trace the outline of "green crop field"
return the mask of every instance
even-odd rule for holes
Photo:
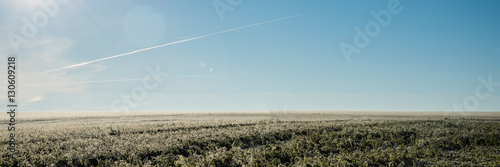
[[[35,113],[31,115],[21,112],[16,132],[18,153],[16,158],[11,158],[7,149],[8,132],[6,128],[0,129],[2,144],[0,166],[500,166],[500,115],[496,113],[470,113],[466,116],[460,115],[448,115],[444,113],[375,113],[348,112],[324,113],[300,113],[273,112],[265,113],[173,114],[168,115],[159,113],[121,115],[90,113],[80,115]],[[2,120],[2,125],[8,121]]]

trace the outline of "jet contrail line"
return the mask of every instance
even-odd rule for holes
[[[38,74],[43,74],[58,71],[77,67],[82,66],[101,61],[111,59],[128,55],[145,51],[158,48],[190,41],[194,40],[208,37],[220,34],[238,30],[250,27],[258,26],[261,25],[275,22],[292,18],[300,16],[307,14],[308,13],[301,13],[303,14],[299,14],[286,17],[258,23],[253,24],[235,28],[222,31],[205,35],[200,36],[186,39],[168,43],[137,50],[125,53],[107,57],[94,60],[86,62],[75,64],[60,68],[47,71]]]

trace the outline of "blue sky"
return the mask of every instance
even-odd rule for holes
[[[445,111],[449,110],[500,111],[500,31],[500,2],[492,0],[486,1],[434,1],[430,0],[372,1],[332,1],[309,0],[240,1],[212,0],[204,1],[168,0],[162,1],[72,0],[66,1],[44,0],[47,4],[57,4],[57,9],[52,5],[45,9],[36,0],[0,1],[0,50],[3,57],[16,52],[19,60],[19,99],[23,111],[109,111],[118,109],[136,111],[265,111],[276,110],[309,111],[357,110],[366,111]],[[372,22],[378,23],[380,31],[369,38],[371,42],[358,53],[351,55],[349,62],[339,46],[342,42],[355,46],[356,26],[366,33],[365,26]],[[161,76],[161,83],[149,90],[144,87],[143,78],[150,75],[147,69],[158,68],[165,74]],[[399,13],[391,13],[391,18],[386,26],[381,25],[369,12],[389,11],[388,6],[398,4]],[[23,35],[24,19],[33,24],[33,18],[40,23],[36,28],[37,32],[28,37]],[[179,43],[100,61],[96,60],[172,42]],[[16,51],[11,43],[12,34],[25,38]],[[488,80],[491,74],[490,90],[479,79]],[[136,96],[127,102],[121,96]],[[218,9],[227,11],[218,13],[214,3],[218,4]],[[149,83],[159,82],[150,77]],[[7,99],[1,96],[2,105]],[[0,76],[6,78],[4,71]]]

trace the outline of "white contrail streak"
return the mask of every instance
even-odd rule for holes
[[[137,50],[125,53],[112,56],[94,60],[82,63],[72,65],[60,68],[47,71],[38,74],[43,74],[58,71],[77,67],[82,66],[101,61],[115,58],[132,54],[149,50],[167,46],[171,45],[190,41],[203,38],[212,36],[224,33],[238,30],[246,28],[275,22],[292,18],[300,16],[307,14],[308,13],[302,13],[304,14],[299,14],[286,17],[273,20],[254,24],[244,26],[227,30],[222,31],[197,37],[182,40],[168,43],[151,47]]]
[[[117,82],[134,81],[138,81],[143,80],[143,78],[139,79],[135,78],[137,79],[119,79],[109,80],[91,81],[86,81],[83,83],[100,83],[113,82]],[[174,79],[187,78],[191,78],[208,77],[212,77],[216,75],[193,75],[191,76],[181,76],[171,77],[167,77],[151,78],[154,79]]]

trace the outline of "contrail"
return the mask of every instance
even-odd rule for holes
[[[109,80],[91,81],[86,81],[83,83],[98,83],[115,82],[134,81],[144,80],[142,79],[144,78],[139,79],[135,78],[137,79],[119,79]],[[183,76],[169,77],[165,76],[166,79],[172,79],[187,78],[191,78],[208,77],[212,77],[217,75],[193,75],[191,76]],[[159,78],[152,78],[153,79],[157,79],[162,78],[160,79],[164,79],[163,77],[159,77]]]
[[[304,15],[310,13],[309,11],[308,13],[304,13],[290,16],[273,20],[269,21],[262,22],[235,28],[218,32],[197,37],[182,40],[168,43],[151,47],[137,50],[125,53],[112,56],[94,60],[82,63],[72,65],[60,68],[47,71],[38,74],[43,74],[58,71],[77,67],[82,66],[101,61],[115,58],[128,55],[145,51],[171,45],[190,41],[203,38],[212,36],[224,33],[238,30],[250,27],[266,24],[275,22],[292,18]]]

